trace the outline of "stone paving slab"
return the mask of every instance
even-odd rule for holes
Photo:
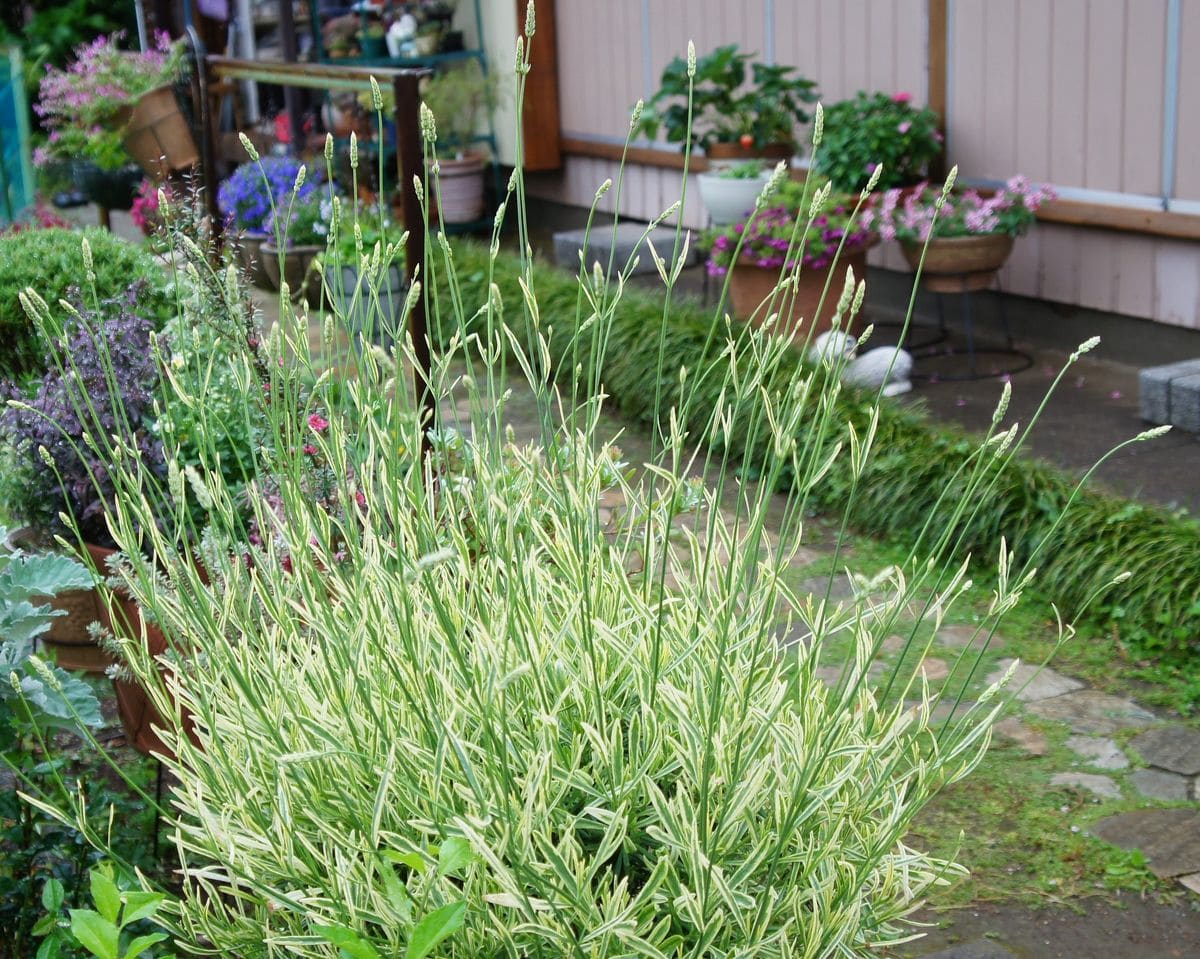
[[[1110,777],[1098,774],[1077,772],[1062,772],[1054,775],[1049,782],[1052,786],[1076,788],[1087,790],[1102,798],[1109,799],[1121,799],[1122,795],[1119,787]]]
[[[1129,761],[1115,741],[1107,738],[1078,735],[1073,735],[1067,739],[1065,746],[1087,760],[1087,765],[1097,768],[1110,770],[1123,769],[1129,767]]]
[[[1200,730],[1176,725],[1152,729],[1140,734],[1129,743],[1149,765],[1187,776],[1200,775]]]
[[[1107,818],[1093,825],[1089,831],[1094,835],[1125,850],[1140,849],[1146,857],[1148,867],[1158,878],[1167,879],[1200,872],[1200,810],[1182,808],[1137,810]]]
[[[1048,748],[1048,742],[1046,736],[1040,731],[1028,726],[1016,717],[1008,717],[995,724],[994,729],[996,733],[1015,744],[1021,749],[1033,756],[1041,756],[1045,754]]]
[[[1109,735],[1122,729],[1143,727],[1155,723],[1156,717],[1130,700],[1094,690],[1084,689],[1029,704],[1029,711],[1042,718],[1067,723],[1075,733]]]
[[[1021,663],[1014,671],[1008,688],[1016,690],[1016,698],[1023,702],[1034,702],[1059,696],[1083,688],[1084,683],[1046,668],[1041,668],[1036,665]],[[1005,659],[1000,661],[996,670],[987,677],[987,683],[998,682],[1015,660]]]
[[[1157,769],[1138,769],[1130,776],[1130,780],[1139,793],[1147,798],[1165,801],[1177,801],[1189,799],[1189,778],[1177,774]]]

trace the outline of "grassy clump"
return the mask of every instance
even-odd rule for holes
[[[1200,525],[1162,510],[1087,489],[1075,494],[1077,482],[1052,467],[1015,457],[996,472],[985,495],[953,528],[935,530],[952,538],[957,556],[992,556],[1003,535],[1021,560],[1040,552],[1038,589],[1071,615],[1125,570],[1134,574],[1102,595],[1090,608],[1089,622],[1105,632],[1111,629],[1130,659],[1151,659],[1163,673],[1188,674],[1200,649]],[[922,413],[887,404],[879,409],[876,451],[857,485],[850,521],[864,532],[907,543],[946,519],[940,503],[958,498],[978,444],[959,430],[933,424]],[[680,399],[679,367],[695,368],[708,340],[710,319],[699,307],[686,303],[672,304],[663,339],[667,361],[659,374],[658,332],[663,312],[662,296],[626,289],[612,327],[601,378],[613,404],[632,420],[657,429],[651,401],[659,390],[670,404]],[[553,357],[563,365],[578,297],[577,280],[559,269],[537,270],[541,316]],[[847,471],[834,469],[814,491],[814,505],[838,514],[852,501],[852,481]],[[471,296],[481,296],[487,250],[464,242],[456,247],[458,277]],[[870,398],[848,390],[838,398],[838,418],[862,432],[876,408]],[[715,409],[720,385],[709,381],[691,393],[698,413]],[[521,297],[512,268],[497,269],[495,280],[506,302]],[[782,366],[780,376],[790,375],[803,367],[798,354]],[[761,465],[763,448],[745,450],[751,460]],[[1055,521],[1070,506],[1065,523]]]

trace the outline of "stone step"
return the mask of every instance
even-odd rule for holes
[[[1200,358],[1142,369],[1139,373],[1140,414],[1142,419],[1155,424],[1169,424],[1200,435]]]
[[[640,260],[631,275],[656,273],[653,257],[645,242],[646,223],[622,222],[617,225],[615,232],[611,226],[594,227],[589,231],[582,229],[553,233],[554,258],[558,265],[572,271],[579,270],[579,253],[586,248],[586,268],[589,272],[597,261],[606,269],[611,252],[615,245],[614,270],[623,270],[635,251]],[[669,265],[672,261],[676,233],[674,227],[658,227],[649,233],[649,239],[657,252]],[[695,263],[697,255],[694,235],[687,254],[686,267]]]

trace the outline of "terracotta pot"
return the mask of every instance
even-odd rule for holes
[[[761,159],[773,165],[781,160],[790,160],[795,153],[795,145],[790,143],[774,143],[761,147],[743,147],[739,142],[717,142],[704,149],[710,170],[717,170],[730,167],[746,160]]]
[[[48,606],[65,614],[51,619],[48,631],[38,636],[38,641],[45,650],[51,653],[57,665],[69,671],[81,671],[101,676],[115,661],[110,653],[96,644],[88,629],[95,622],[104,622],[97,593],[94,589],[64,591],[42,600]],[[25,548],[38,549],[37,539],[32,530],[19,530],[12,535],[13,542]]]
[[[962,237],[934,238],[929,242],[921,275],[921,285],[928,290],[941,293],[957,293],[981,290],[991,286],[998,270],[1003,266],[1012,250],[1014,238],[1006,234],[988,234]],[[909,266],[916,270],[921,260],[922,244],[915,241],[901,241],[901,250]]]
[[[441,222],[447,224],[471,223],[482,218],[484,211],[484,157],[474,154],[469,154],[460,159],[439,159],[438,209]]]
[[[800,272],[796,288],[789,292],[786,301],[782,296],[776,301],[775,310],[786,305],[790,309],[777,322],[775,329],[781,333],[795,331],[795,342],[799,347],[809,339],[829,329],[844,282],[847,269],[852,267],[856,280],[864,278],[866,271],[866,250],[858,250],[839,259],[822,308],[818,314],[817,308],[833,267],[820,270],[804,267]],[[766,317],[766,309],[759,310],[760,304],[769,299],[779,279],[781,269],[760,267],[742,260],[734,266],[730,278],[730,294],[734,315],[760,325]]]
[[[158,710],[142,685],[136,680],[114,679],[113,684],[119,715],[129,744],[146,755],[157,754],[170,757],[172,753],[163,743],[155,728],[166,726]],[[137,640],[143,639],[150,654],[157,657],[168,650],[168,641],[159,627],[143,620],[139,606],[132,596],[122,590],[113,592],[113,604],[99,603],[102,623],[112,632]],[[116,550],[87,543],[88,553],[93,565],[101,575],[108,575],[107,560]],[[186,710],[181,710],[179,719],[192,741],[197,743],[192,717]],[[170,668],[160,663],[159,668],[166,677]]]
[[[118,122],[125,127],[123,142],[126,149],[150,176],[161,178],[169,172],[191,168],[199,162],[199,154],[187,120],[180,109],[174,88],[170,85],[164,85],[146,93],[130,108],[125,108],[118,116]]]
[[[260,248],[260,258],[264,269],[273,289],[280,290],[283,281],[287,282],[293,301],[298,301],[308,294],[311,300],[312,295],[319,294],[319,279],[314,281],[315,274],[311,269],[315,257],[324,252],[325,246],[309,245],[294,245],[284,250],[281,274],[280,250],[272,239],[265,239]]]

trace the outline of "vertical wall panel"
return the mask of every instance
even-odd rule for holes
[[[1001,180],[1018,171],[1059,186],[1156,196],[1161,193],[1167,0],[950,0],[948,129],[950,158],[967,178]],[[631,103],[655,87],[663,66],[693,39],[700,54],[730,41],[762,55],[767,0],[651,0],[645,25],[641,0],[558,0],[561,121],[565,134],[604,140],[624,138]],[[1200,328],[1200,258],[1197,244],[1044,223],[1020,241],[1001,278],[1006,290]],[[927,99],[927,0],[775,0],[774,58],[817,80],[826,104],[859,90],[911,91],[919,102]],[[1200,0],[1183,0],[1176,196],[1200,201],[1200,55]],[[677,170],[631,166],[621,201],[622,213],[648,220],[680,195]],[[566,202],[587,206],[601,180],[616,173],[613,161],[569,157],[560,178],[539,179],[539,188]],[[694,184],[682,219],[689,227],[703,226],[704,216]],[[873,250],[872,263],[900,267],[894,250]],[[643,62],[643,39],[649,40],[650,70]]]
[[[1183,0],[1180,43],[1179,108],[1179,122],[1176,155],[1176,197],[1192,200],[1200,200],[1200,54],[1200,3],[1195,0]]]

